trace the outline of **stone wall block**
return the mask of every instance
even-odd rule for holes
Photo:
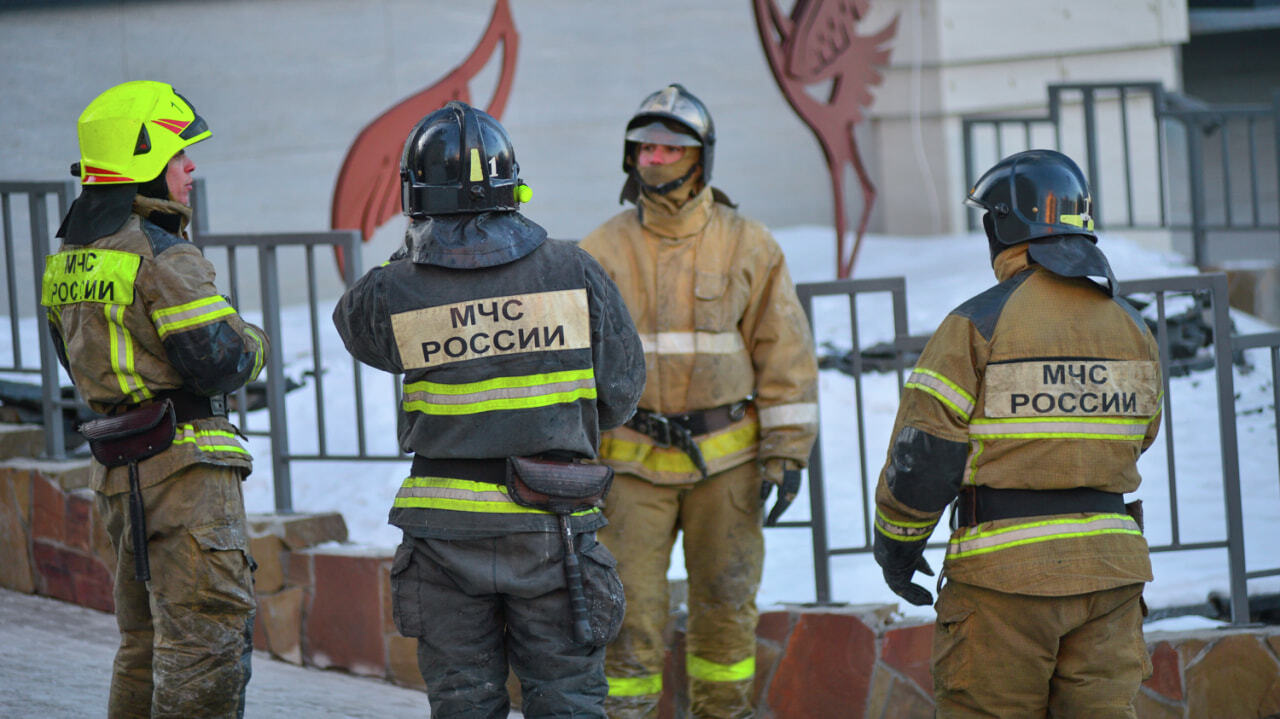
[[[33,542],[32,550],[36,569],[39,576],[40,593],[58,599],[74,603],[76,599],[74,576],[76,569],[75,556],[65,550],[56,544],[44,539],[38,539]]]
[[[42,539],[62,544],[66,543],[65,529],[66,497],[56,484],[43,477],[37,477],[33,483],[33,504],[32,539]]]
[[[286,547],[295,551],[312,547],[331,541],[344,542],[349,538],[345,522],[340,512],[279,515],[277,514],[252,514],[247,516],[251,535],[272,534],[280,537]]]
[[[255,592],[270,594],[281,590],[285,585],[285,575],[283,559],[284,545],[280,537],[272,534],[250,535],[250,552],[257,565],[254,575]]]
[[[775,668],[783,656],[782,647],[776,642],[761,639],[757,636],[756,651],[756,669],[752,695],[753,705],[760,706],[767,694],[767,690]]]
[[[298,665],[302,665],[302,607],[305,593],[303,587],[289,587],[274,593],[257,595],[258,612],[255,621],[255,648],[268,651],[276,658]]]
[[[381,600],[378,581],[381,559],[376,557],[328,554],[308,549],[313,556],[314,568],[314,592],[305,621],[305,635],[304,660],[320,668],[341,667],[354,673],[372,676],[385,676],[387,656],[384,638]]]
[[[1168,701],[1156,695],[1148,689],[1143,688],[1135,698],[1133,705],[1138,719],[1184,719],[1184,708],[1182,704]]]
[[[1193,717],[1225,717],[1242,718],[1267,717],[1280,711],[1280,669],[1275,658],[1257,637],[1247,634],[1234,634],[1220,639],[1185,669],[1186,678],[1187,714]]]
[[[109,613],[114,613],[114,576],[112,571],[95,556],[87,554],[76,554],[75,569],[72,579],[77,604]]]
[[[314,583],[314,576],[313,555],[306,552],[286,552],[284,560],[284,580],[286,585],[312,587]]]
[[[851,613],[838,613],[828,610],[821,613],[802,613],[788,640],[785,653],[771,682],[768,697],[769,707],[780,717],[826,716],[832,707],[865,707],[872,668],[876,660],[876,634],[859,617]]]
[[[387,637],[388,651],[388,663],[389,679],[397,685],[419,689],[425,691],[426,687],[418,667],[417,658],[417,639],[402,636],[398,634],[392,634]]]
[[[931,666],[932,643],[934,632],[934,625],[930,623],[914,626],[888,630],[884,633],[881,660],[886,664],[912,680],[920,690],[929,695],[933,693]]]
[[[392,635],[398,635],[398,630],[394,623],[393,600],[390,577],[391,573],[391,562],[383,562],[379,569],[379,582],[381,601],[380,605],[382,616],[382,629],[385,634]]]
[[[91,552],[92,517],[94,500],[94,493],[87,489],[80,489],[67,493],[66,498],[66,506],[64,534],[66,543],[71,548],[85,552]]]
[[[1143,685],[1158,695],[1178,702],[1184,699],[1179,658],[1177,651],[1167,642],[1162,641],[1158,643],[1151,652],[1151,660],[1153,667],[1152,676]]]
[[[884,712],[879,714],[867,714],[882,719],[933,719],[935,710],[931,692],[925,693],[917,686],[913,678],[905,681],[895,679],[891,684]]]
[[[24,593],[34,593],[37,588],[37,576],[33,562],[30,545],[30,537],[32,509],[32,476],[30,472],[0,467],[0,557],[4,558],[0,563],[0,587]]]

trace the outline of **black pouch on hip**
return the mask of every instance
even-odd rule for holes
[[[167,399],[133,410],[121,415],[89,421],[79,426],[78,431],[87,439],[93,456],[103,465],[109,467],[121,466],[151,457],[167,449],[173,442],[176,430],[176,420],[172,402]]]
[[[520,505],[561,514],[566,514],[602,506],[604,498],[611,486],[614,472],[608,465],[586,464],[545,460],[522,457],[509,457],[506,484],[511,499]]]

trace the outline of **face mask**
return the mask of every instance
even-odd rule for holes
[[[684,155],[677,161],[666,165],[654,165],[636,168],[642,182],[650,188],[657,187],[684,177],[699,161],[700,157],[699,147],[688,147]]]

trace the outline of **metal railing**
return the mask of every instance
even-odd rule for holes
[[[974,182],[981,171],[1013,152],[1038,147],[1057,149],[1080,161],[1092,186],[1096,227],[1107,230],[1165,230],[1189,234],[1189,256],[1197,268],[1236,259],[1280,259],[1280,92],[1269,103],[1212,106],[1167,90],[1157,82],[1050,83],[1045,114],[987,114],[962,117],[965,182]],[[976,229],[976,216],[972,212],[968,219],[970,229]]]
[[[9,320],[11,355],[7,362],[0,363],[0,371],[40,375],[45,451],[46,457],[66,458],[63,411],[75,407],[75,401],[62,396],[59,364],[51,337],[45,328],[44,313],[39,301],[45,256],[49,254],[53,231],[69,208],[75,194],[75,182],[67,181],[0,181],[0,213],[3,226],[5,306]],[[36,319],[34,329],[39,350],[39,367],[28,366],[22,355],[21,329],[23,315]],[[28,242],[22,242],[15,231],[13,196],[27,197]],[[31,274],[24,278],[24,268],[28,268]],[[30,255],[21,254],[24,248],[29,249]],[[50,199],[55,200],[55,208],[50,207]],[[56,209],[56,215],[51,217],[50,209]]]

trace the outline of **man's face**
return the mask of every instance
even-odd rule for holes
[[[195,169],[195,163],[182,151],[171,158],[166,167],[165,176],[166,185],[171,199],[185,205],[190,205],[190,195],[194,180],[192,174]]]
[[[677,146],[649,143],[640,144],[637,154],[636,161],[639,167],[659,166],[671,164],[679,160],[684,156],[686,148],[682,146]]]

